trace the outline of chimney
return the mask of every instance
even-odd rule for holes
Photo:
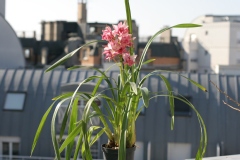
[[[4,19],[5,17],[5,0],[0,0],[0,17],[1,15]]]
[[[47,65],[48,57],[48,48],[47,47],[43,47],[41,50],[41,64],[43,65]]]
[[[87,21],[87,12],[86,5],[87,3],[83,1],[85,0],[80,0],[82,1],[78,1],[78,22],[79,24],[84,23],[88,22]]]
[[[171,39],[172,35],[171,29],[164,31],[160,36],[160,42],[163,43],[171,43]],[[167,26],[162,27],[165,28],[169,26]]]
[[[26,34],[24,30],[22,33],[22,37],[25,38]]]
[[[85,39],[88,31],[87,30],[88,26],[87,25],[87,13],[86,4],[87,6],[86,0],[85,1],[84,3],[84,0],[79,1],[81,0],[79,0],[78,3],[78,24],[80,27],[83,34],[83,38]]]
[[[36,31],[33,31],[33,38],[36,38]]]

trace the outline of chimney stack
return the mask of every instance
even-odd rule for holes
[[[78,2],[78,22],[77,20],[79,27],[80,25],[83,34],[83,38],[85,39],[88,31],[87,30],[88,26],[87,25],[87,6],[86,8],[87,3],[86,0],[85,1],[83,0],[80,1],[80,0]]]
[[[87,3],[85,2],[83,1],[85,0],[81,0],[81,3],[79,0],[78,5],[78,21],[79,25],[81,23],[86,23],[87,21],[87,11],[86,7]]]

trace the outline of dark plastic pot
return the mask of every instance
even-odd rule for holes
[[[118,160],[118,149],[114,149],[108,148],[105,147],[105,143],[104,145],[103,143],[102,148],[104,160]],[[127,148],[126,151],[126,160],[134,160],[134,152],[136,148],[136,146],[135,146],[131,148]]]

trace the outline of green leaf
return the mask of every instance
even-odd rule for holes
[[[84,120],[82,124],[82,129],[84,142],[84,146],[85,150],[84,151],[84,155],[83,153],[84,157],[83,158],[87,160],[92,160],[92,156],[90,150],[89,142],[88,141],[87,128],[87,124]]]
[[[146,61],[141,64],[144,65],[152,62],[156,60],[157,59],[150,59]]]
[[[73,130],[76,128],[76,124],[78,115],[78,104],[79,98],[77,98],[79,97],[75,98],[74,102],[73,102],[71,114],[70,118],[69,127],[68,133],[69,135],[72,131]],[[67,147],[66,155],[66,159],[69,160],[71,159],[71,155],[74,144],[74,141],[72,141]]]
[[[174,126],[174,97],[173,93],[172,88],[169,82],[163,75],[158,75],[161,77],[165,84],[168,91],[169,97],[170,108],[171,114],[171,130],[173,130]]]
[[[126,158],[126,134],[127,130],[128,118],[127,119],[128,115],[128,113],[126,110],[124,113],[122,127],[121,126],[120,140],[119,144],[118,157],[119,160],[125,160]]]
[[[59,141],[61,141],[62,137],[64,134],[68,119],[69,115],[70,107],[70,103],[72,102],[69,102],[69,103],[64,114],[64,117],[62,122],[61,123],[60,134]],[[68,100],[71,98],[69,97],[70,98],[65,98],[64,101]]]
[[[95,135],[90,144],[91,147],[100,137],[101,137],[104,132],[104,129],[101,130]]]
[[[186,28],[195,27],[199,27],[202,25],[195,24],[191,24],[187,23],[185,24],[180,24],[170,27],[165,28],[160,30],[151,37],[148,41],[144,49],[140,58],[139,65],[138,65],[136,70],[135,71],[134,76],[135,74],[135,78],[136,80],[139,75],[139,73],[143,64],[143,61],[146,55],[148,49],[154,39],[159,35],[165,31],[170,29],[173,28]]]
[[[114,89],[114,88],[110,80],[111,78],[106,75],[105,72],[102,71],[97,68],[92,67],[88,66],[75,66],[67,69],[70,70],[78,68],[92,69],[96,71],[102,75],[104,80],[106,81],[108,85],[111,90],[112,95],[116,101],[116,96],[113,89]]]
[[[195,158],[197,160],[202,160],[202,158],[203,158],[206,151],[207,143],[207,133],[205,124],[201,116],[197,110],[192,104],[192,103],[185,98],[186,97],[180,96],[182,97],[174,97],[177,99],[187,104],[188,104],[188,106],[192,108],[196,114],[197,115],[200,126],[200,131],[201,135],[200,142],[199,146],[198,151]]]
[[[143,88],[139,88],[141,89],[142,97],[144,104],[145,107],[148,107],[149,105],[149,92],[148,88],[144,87],[141,87]]]
[[[92,96],[96,96],[94,95],[96,94],[101,83],[102,83],[103,77],[101,77],[96,84],[93,91],[92,92]]]
[[[179,24],[172,27],[173,28],[189,28],[200,27],[203,25],[196,24],[187,23],[183,24]]]
[[[52,141],[56,157],[58,160],[61,160],[61,156],[60,155],[58,143],[56,138],[55,123],[56,117],[59,109],[61,105],[64,101],[65,100],[63,100],[59,102],[55,109],[52,117],[51,128],[51,133]]]
[[[129,82],[133,92],[134,92],[135,95],[137,95],[137,87],[135,83],[133,82]]]
[[[76,145],[75,151],[74,154],[74,158],[72,159],[77,160],[78,158],[78,157],[81,145],[82,145],[82,141],[83,135],[84,134],[80,133],[77,144]]]
[[[76,136],[80,133],[81,133],[82,129],[82,119],[78,124],[76,128],[70,133],[62,144],[59,149],[60,154],[67,146],[69,144],[73,141],[74,141]]]
[[[205,92],[207,92],[207,89],[198,83],[193,80],[190,79],[180,74],[180,76],[181,76],[185,78],[193,84]]]
[[[66,55],[55,63],[48,68],[45,72],[48,72],[52,70],[62,64],[67,60],[70,58],[77,52],[82,48],[89,45],[90,44],[98,42],[103,42],[100,40],[95,40],[93,41],[92,41],[88,43],[87,43],[71,52]]]
[[[201,137],[200,139],[200,143],[198,149],[198,151],[195,157],[196,160],[202,160],[202,158],[203,158],[206,151],[207,143],[207,135],[206,126],[201,116],[197,110],[192,104],[192,103],[185,98],[186,97],[180,96],[182,97],[177,96],[173,96],[174,98],[179,100],[186,104],[196,113],[198,120],[200,128]],[[171,96],[172,95],[167,94],[169,95],[157,95],[150,98],[151,99],[157,97],[162,97],[160,96],[167,97]]]
[[[126,13],[127,21],[129,32],[129,34],[132,34],[132,24],[131,11],[129,3],[129,0],[125,0],[125,7]],[[133,47],[130,47],[130,55],[133,55]]]

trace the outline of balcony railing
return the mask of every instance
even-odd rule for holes
[[[10,156],[0,155],[0,160],[54,160],[54,157],[45,157],[31,156],[33,157],[27,156]],[[95,160],[104,160],[102,159],[92,159]],[[79,159],[77,160],[81,160],[83,159]]]

